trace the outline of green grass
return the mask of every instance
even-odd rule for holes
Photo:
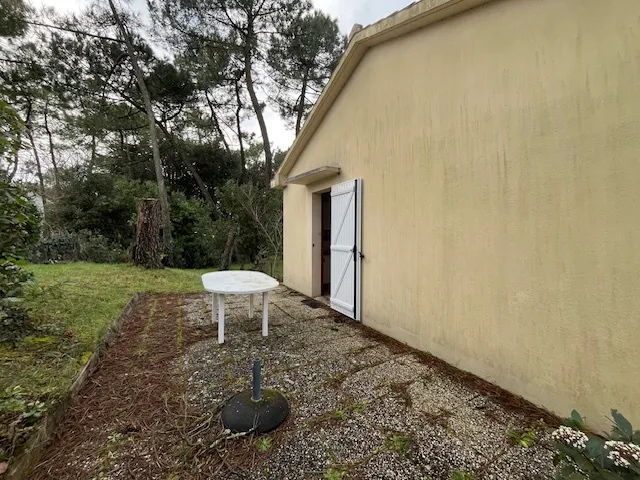
[[[25,303],[38,329],[34,334],[25,338],[16,346],[0,345],[0,394],[18,386],[27,398],[50,402],[66,391],[81,367],[88,359],[108,328],[114,321],[135,292],[202,292],[200,275],[208,270],[189,270],[167,269],[151,271],[124,264],[69,263],[54,265],[31,265],[25,268],[35,275],[35,283],[29,290]]]
[[[54,265],[33,265],[26,268],[35,275],[37,282],[42,290],[40,294],[28,299],[28,305],[33,308],[34,316],[39,322],[63,323],[66,329],[71,331],[73,338],[92,348],[103,335],[107,327],[112,323],[135,292],[174,293],[203,291],[200,276],[210,270],[180,270],[176,269],[146,270],[132,265],[122,264],[69,263]]]

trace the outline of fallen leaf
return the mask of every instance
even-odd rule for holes
[[[4,461],[6,462],[0,462],[0,475],[4,474],[7,470],[8,468],[8,462]]]

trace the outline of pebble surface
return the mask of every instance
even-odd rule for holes
[[[199,342],[185,351],[178,365],[187,378],[189,400],[205,410],[214,410],[235,393],[249,386],[252,360],[259,357],[263,364],[263,388],[278,388],[291,402],[291,418],[281,440],[249,474],[252,479],[322,479],[332,472],[348,478],[377,479],[418,479],[447,480],[455,469],[473,474],[475,479],[553,479],[552,453],[542,432],[535,445],[527,449],[511,445],[506,430],[531,426],[526,421],[452,379],[443,376],[408,353],[397,353],[379,340],[370,338],[335,313],[325,308],[313,308],[302,303],[306,298],[280,286],[270,297],[269,337],[263,338],[260,331],[260,302],[256,301],[255,318],[248,318],[248,297],[235,296],[228,298],[224,345],[218,345],[214,339]],[[205,325],[211,322],[210,295],[185,300],[183,310],[186,320],[195,325]]]

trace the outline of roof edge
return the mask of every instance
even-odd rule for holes
[[[304,149],[353,73],[368,49],[374,46],[412,32],[485,3],[492,0],[422,0],[394,13],[387,17],[360,30],[351,37],[349,44],[338,65],[314,106],[271,183],[272,188],[284,188],[287,183],[287,176]]]

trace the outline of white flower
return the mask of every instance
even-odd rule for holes
[[[605,442],[604,448],[610,451],[608,455],[608,458],[613,461],[616,466],[627,467],[631,465],[632,462],[640,466],[640,446],[633,443],[627,443],[620,441],[611,441],[613,440]]]
[[[585,433],[567,426],[562,426],[553,432],[551,436],[553,440],[559,443],[563,443],[579,450],[584,450],[589,439]]]

